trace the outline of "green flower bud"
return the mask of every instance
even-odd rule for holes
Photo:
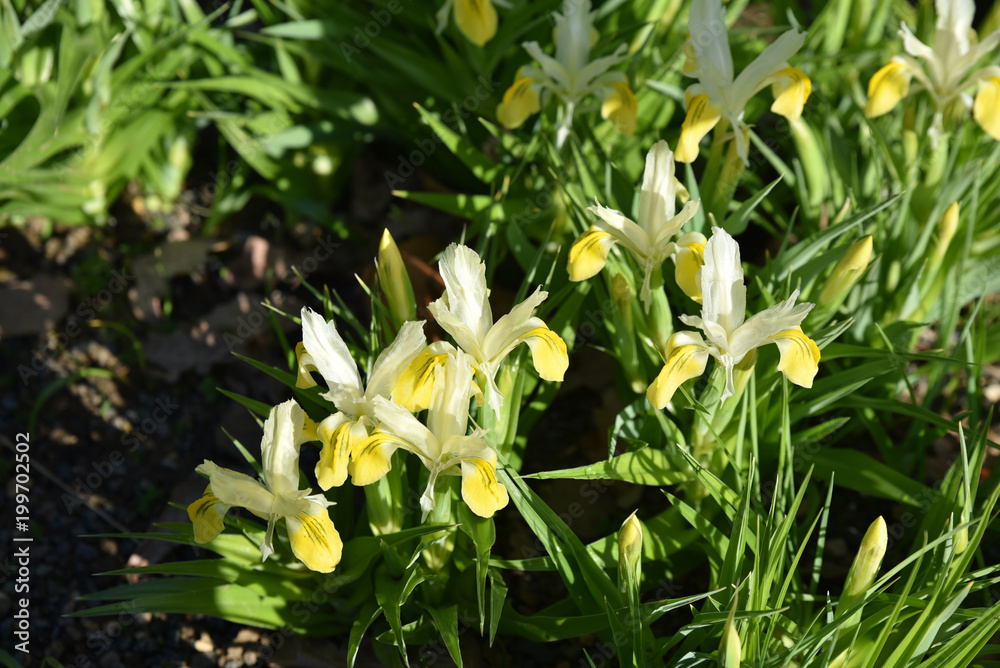
[[[837,610],[838,616],[854,601],[867,591],[875,581],[886,550],[888,537],[886,525],[884,519],[880,516],[869,527],[862,541],[858,552],[847,576],[844,590],[840,598]]]
[[[387,228],[383,233],[379,246],[377,271],[379,284],[392,318],[393,324],[398,331],[404,322],[415,320],[416,316],[416,304],[412,286],[399,250]]]
[[[641,525],[634,511],[624,522],[619,533],[619,566],[620,580],[623,590],[628,582],[631,586],[638,586],[640,577],[643,535]]]
[[[873,251],[873,237],[869,235],[860,239],[852,244],[838,263],[827,282],[818,300],[820,306],[836,306],[857,282],[867,267]]]

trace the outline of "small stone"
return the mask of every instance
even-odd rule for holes
[[[211,653],[214,649],[214,643],[211,638],[206,632],[202,632],[200,637],[193,645],[194,649],[203,653]]]

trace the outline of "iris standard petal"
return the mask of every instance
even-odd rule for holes
[[[818,363],[820,359],[820,350],[814,341],[803,333],[800,327],[796,327],[771,336],[769,340],[774,342],[779,347],[780,359],[777,369],[783,373],[792,383],[807,388],[811,388],[818,369]]]
[[[303,431],[305,414],[302,408],[293,400],[288,400],[274,407],[264,424],[264,432],[261,444],[261,461],[265,483],[270,491],[276,495],[284,495],[299,489],[299,472],[298,468],[299,448]]]
[[[905,64],[893,61],[883,67],[871,78],[868,88],[868,99],[865,106],[865,115],[869,118],[874,118],[889,112],[904,97],[908,94],[910,81],[912,75]]]
[[[304,306],[301,312],[304,347],[311,357],[313,363],[334,392],[340,387],[361,394],[363,389],[356,364],[347,347],[337,330],[333,321],[327,321],[323,316]]]
[[[682,383],[703,373],[710,355],[709,351],[702,338],[697,333],[684,331],[673,334],[668,340],[665,354],[666,360],[662,369],[654,381],[647,389],[646,398],[654,408],[664,408]]]
[[[390,396],[400,377],[416,357],[426,346],[426,339],[423,331],[424,321],[408,321],[403,324],[393,342],[380,353],[373,366],[365,391],[366,398],[370,400],[376,396]]]
[[[686,116],[682,126],[682,132],[674,156],[677,161],[688,163],[693,162],[699,154],[699,144],[702,138],[715,127],[721,118],[721,107],[710,104],[707,94],[693,96],[689,102]]]
[[[437,312],[445,308],[458,318],[472,333],[477,340],[482,340],[493,324],[492,315],[488,299],[488,290],[485,264],[474,250],[463,245],[451,244],[444,252],[439,263],[439,270],[445,285],[446,298],[436,300],[431,306],[436,308],[431,312],[438,319]]]
[[[311,570],[324,573],[333,571],[341,559],[343,546],[341,538],[329,516],[327,509],[318,503],[304,503],[301,511],[296,514],[286,516],[286,524],[291,547],[295,556]]]

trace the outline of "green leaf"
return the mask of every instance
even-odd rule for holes
[[[471,538],[476,548],[476,577],[478,610],[480,623],[480,634],[485,629],[485,592],[486,580],[489,568],[491,550],[496,538],[495,526],[492,518],[483,518],[474,514],[465,503],[460,503],[458,508],[461,530]]]
[[[690,472],[671,470],[670,460],[664,451],[649,447],[638,451],[625,453],[609,460],[574,468],[536,473],[523,476],[525,478],[548,479],[604,479],[619,480],[637,484],[659,486],[683,483],[694,478]]]
[[[504,582],[501,572],[496,569],[491,568],[489,572],[490,576],[490,590],[491,594],[490,611],[490,629],[489,640],[491,647],[495,639],[496,633],[500,623],[505,599],[508,589]]]
[[[813,460],[817,476],[827,479],[835,473],[838,484],[863,493],[893,500],[919,507],[922,499],[932,498],[933,491],[919,482],[881,463],[864,453],[853,450],[838,448],[824,448],[815,453]]]
[[[734,236],[742,233],[746,228],[750,220],[750,217],[756,207],[771,191],[783,178],[780,176],[764,188],[760,190],[750,199],[745,202],[735,211],[727,216],[722,226],[729,234]]]
[[[498,470],[499,476],[507,489],[511,499],[549,554],[581,612],[604,609],[604,600],[608,599],[617,607],[621,607],[621,596],[618,589],[582,543],[562,519],[531,490],[520,476],[512,475],[505,466]]]
[[[462,668],[463,664],[460,647],[458,631],[458,609],[457,605],[442,607],[424,606],[431,615],[440,633],[445,646],[458,668]]]
[[[503,166],[492,161],[476,148],[465,138],[461,136],[439,120],[436,116],[419,105],[414,104],[423,119],[434,131],[448,149],[466,165],[479,180],[486,184],[494,183]]]

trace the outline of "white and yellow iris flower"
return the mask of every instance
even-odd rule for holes
[[[746,319],[746,295],[738,243],[721,228],[713,228],[713,235],[704,246],[704,264],[698,277],[703,304],[701,317],[679,316],[684,323],[702,331],[683,331],[673,334],[668,341],[663,369],[647,390],[647,398],[655,408],[664,408],[682,382],[703,374],[709,357],[714,357],[724,368],[726,379],[721,401],[734,394],[733,369],[748,353],[765,344],[774,343],[778,346],[780,355],[778,367],[792,383],[809,388],[817,371],[820,352],[815,342],[804,334],[799,326],[814,305],[809,303],[795,304],[797,289],[787,300]]]
[[[527,42],[522,45],[540,66],[521,67],[513,84],[505,93],[497,110],[497,117],[500,123],[510,129],[518,127],[541,108],[540,94],[546,91],[559,98],[565,106],[563,121],[557,133],[557,145],[561,146],[570,129],[575,108],[582,99],[589,95],[596,95],[602,98],[601,114],[603,118],[610,119],[621,134],[631,137],[636,129],[637,102],[624,73],[610,69],[628,58],[626,44],[620,45],[612,55],[591,60],[590,55],[594,34],[590,0],[564,0],[563,13],[554,12],[556,57],[545,55],[537,42]]]
[[[460,350],[432,367],[434,382],[433,398],[427,414],[426,426],[405,409],[382,398],[375,398],[374,405],[379,425],[355,452],[350,464],[352,480],[357,486],[375,483],[390,470],[392,454],[400,448],[417,455],[431,473],[420,503],[425,515],[435,508],[434,489],[439,475],[462,475],[462,498],[474,513],[482,517],[490,517],[498,510],[506,506],[509,500],[507,490],[496,478],[497,456],[483,438],[481,429],[468,434],[469,404],[473,391],[473,373],[472,360]]]
[[[687,112],[675,156],[679,162],[692,163],[699,155],[699,141],[721,121],[727,121],[733,129],[738,155],[748,164],[749,128],[742,123],[745,109],[750,99],[769,85],[775,98],[770,110],[792,121],[798,120],[811,91],[811,80],[800,70],[790,66],[787,61],[804,45],[805,33],[794,29],[782,34],[734,78],[734,67],[729,44],[724,11],[721,0],[694,0],[689,15],[689,39],[684,48],[688,58],[683,73],[699,80],[685,91]]]
[[[207,459],[196,470],[209,478],[209,486],[204,496],[188,506],[188,514],[194,525],[195,542],[206,543],[217,537],[223,528],[223,518],[231,507],[242,507],[268,522],[267,529],[261,548],[262,556],[265,561],[273,552],[273,534],[277,520],[285,520],[291,547],[295,556],[313,571],[332,572],[341,559],[342,541],[328,514],[329,501],[321,494],[311,495],[311,489],[299,489],[299,448],[302,441],[305,412],[292,399],[273,408],[265,423],[261,446],[262,480],[218,466]]]
[[[330,388],[322,396],[333,403],[337,410],[315,426],[315,438],[322,443],[320,459],[316,466],[317,481],[323,490],[344,484],[348,474],[348,462],[355,445],[365,439],[376,424],[372,401],[377,396],[390,398],[399,383],[412,386],[403,402],[407,408],[416,411],[424,409],[429,395],[426,387],[420,390],[420,381],[411,376],[416,370],[407,371],[411,363],[425,347],[423,321],[404,323],[395,339],[376,359],[366,386],[362,381],[356,364],[333,322],[304,306],[301,313],[304,340],[298,349],[299,372],[296,385],[301,388],[317,386],[311,372],[318,371]]]
[[[896,106],[900,100],[916,90],[925,89],[936,107],[930,134],[935,143],[944,132],[944,117],[957,103],[973,110],[974,120],[994,139],[1000,140],[1000,66],[989,65],[973,71],[976,64],[988,54],[995,55],[1000,41],[1000,30],[994,31],[978,43],[974,43],[975,30],[971,29],[976,7],[972,0],[936,0],[936,27],[931,47],[923,44],[904,23],[899,32],[906,53],[897,55],[874,75],[869,83],[865,114],[870,118],[881,116]],[[966,92],[977,85],[978,90],[974,101]],[[911,82],[914,78],[919,86],[911,90]]]
[[[676,210],[676,199],[688,200],[689,196],[685,188],[680,184],[675,175],[674,155],[665,141],[658,141],[647,154],[636,223],[620,212],[597,204],[587,209],[600,218],[572,246],[569,253],[568,270],[571,281],[585,280],[597,274],[605,266],[610,248],[618,243],[631,252],[643,268],[643,280],[640,296],[648,314],[652,298],[650,284],[651,276],[676,249],[672,237],[698,212],[698,202],[688,201],[678,214]]]
[[[530,349],[534,367],[543,380],[562,381],[568,365],[568,355],[565,342],[539,318],[531,315],[548,294],[539,288],[495,323],[489,301],[485,265],[476,252],[465,246],[452,244],[444,252],[439,264],[439,269],[446,288],[441,298],[430,304],[428,309],[438,323],[470,358],[479,383],[485,392],[487,402],[496,412],[503,404],[503,397],[495,382],[496,373],[506,356],[521,343],[526,343]]]
[[[498,23],[498,17],[494,5],[509,8],[510,4],[504,0],[447,0],[437,14],[437,34],[441,34],[447,25],[449,13],[453,11],[455,23],[461,32],[472,42],[478,46],[483,46],[496,34]]]

